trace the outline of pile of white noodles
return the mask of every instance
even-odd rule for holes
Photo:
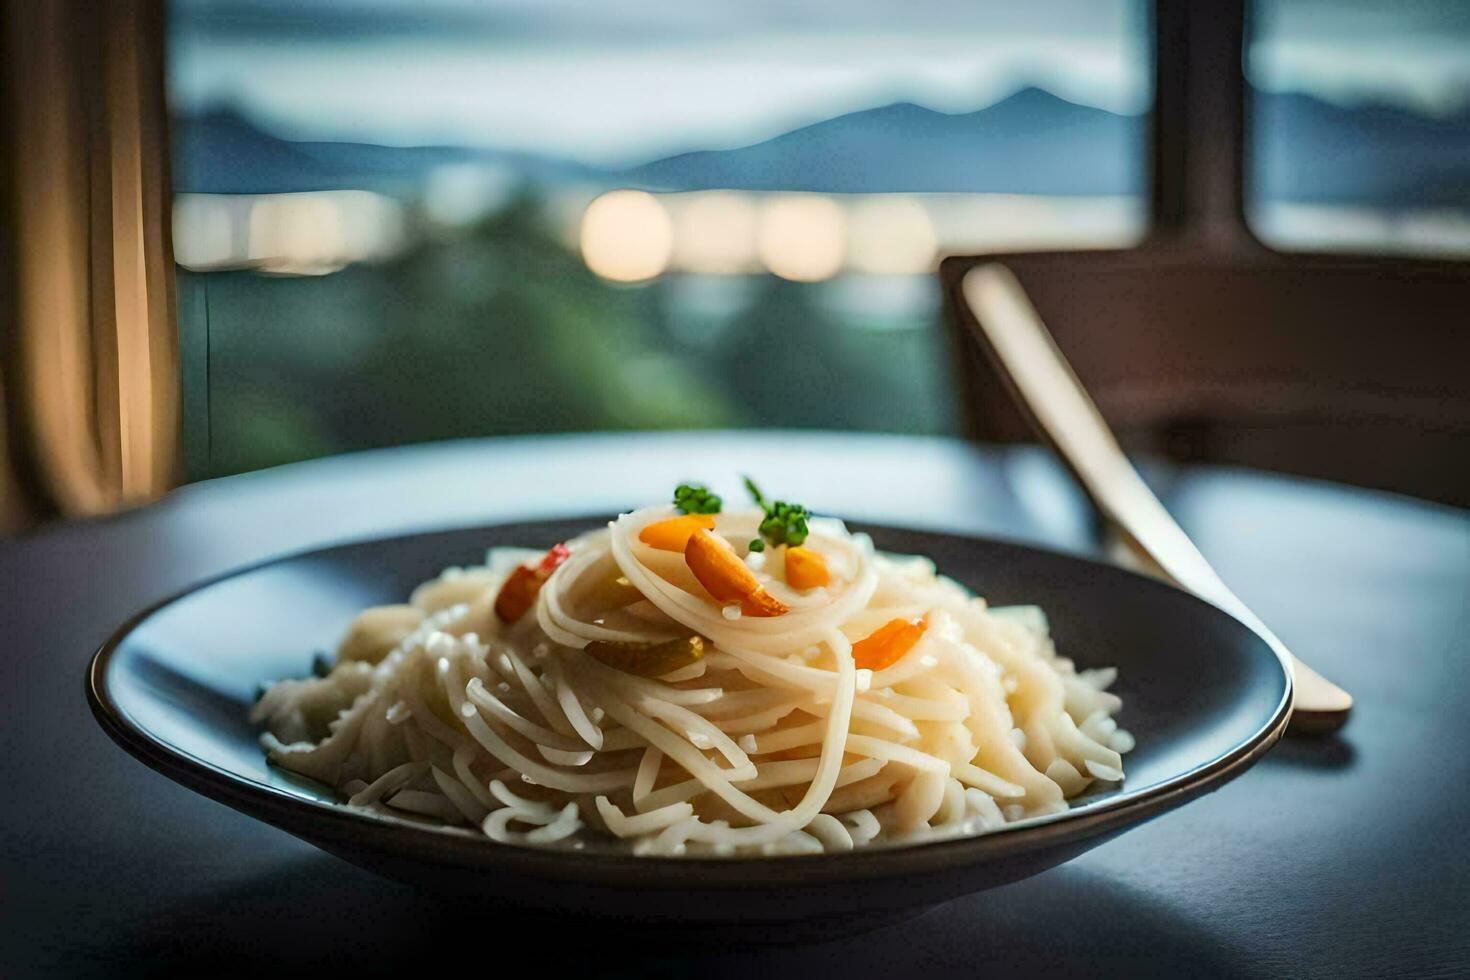
[[[756,510],[720,514],[716,527],[790,612],[771,618],[742,617],[737,606],[720,607],[697,583],[680,553],[653,550],[637,537],[643,525],[675,515],[669,506],[627,513],[612,525],[569,542],[573,555],[546,581],[533,610],[506,627],[491,610],[507,570],[537,553],[496,551],[486,566],[451,570],[415,591],[411,605],[370,610],[353,625],[328,676],[275,683],[254,708],[272,762],[337,788],[349,803],[476,827],[497,841],[581,848],[589,838],[611,835],[650,855],[817,853],[871,844],[984,832],[1026,817],[1054,812],[1095,781],[1118,782],[1132,739],[1112,718],[1122,702],[1108,691],[1113,669],[1078,671],[1052,648],[1044,616],[1033,606],[991,610],[921,558],[883,556],[837,521],[813,520],[806,546],[822,555],[832,573],[832,585],[800,592],[784,584],[777,549],[746,555],[762,514]],[[589,641],[662,640],[692,635],[707,639],[704,659],[654,680],[613,669],[583,652]],[[918,644],[894,664],[876,671],[855,668],[851,645],[892,620],[927,616],[929,625]],[[642,599],[609,609],[607,595],[631,585]]]

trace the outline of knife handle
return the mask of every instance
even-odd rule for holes
[[[1021,410],[1069,468],[1099,513],[1116,529],[1124,543],[1145,568],[1225,610],[1261,636],[1291,670],[1294,678],[1294,702],[1291,731],[1332,731],[1344,724],[1354,702],[1349,694],[1295,658],[1282,643],[1229,588],[1139,475],[1056,343],[1016,277],[1005,265],[992,262],[971,268],[962,281],[963,297],[972,314],[972,333],[1000,373]]]

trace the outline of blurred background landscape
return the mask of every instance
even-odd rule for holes
[[[941,350],[934,266],[944,253],[1033,248],[1126,246],[1145,232],[1150,71],[1145,2],[935,3],[678,4],[431,0],[178,0],[171,6],[169,75],[188,469],[196,479],[347,450],[440,438],[595,429],[783,426],[946,434],[958,429],[958,410]],[[1458,4],[1263,0],[1254,10],[1248,69],[1253,86],[1250,217],[1255,234],[1275,247],[1470,255],[1470,11]]]

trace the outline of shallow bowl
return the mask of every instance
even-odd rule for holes
[[[1151,818],[1218,788],[1258,761],[1284,731],[1292,699],[1289,673],[1265,642],[1233,617],[1183,591],[1111,566],[1002,541],[857,524],[885,551],[930,555],[941,569],[996,605],[1039,604],[1047,611],[1058,649],[1083,667],[1116,665],[1123,708],[1117,720],[1137,737],[1122,786],[1075,800],[1066,813],[1016,823],[988,835],[827,855],[727,859],[647,858],[593,842],[581,851],[531,849],[409,819],[346,808],[326,788],[269,766],[246,714],[261,683],[307,673],[314,650],[330,649],[354,614],[364,606],[403,601],[414,586],[450,565],[477,564],[491,545],[546,546],[599,523],[591,518],[451,530],[360,542],[273,560],[197,586],[133,617],[96,653],[87,678],[87,695],[99,723],[122,748],[171,779],[364,868],[444,893],[529,910],[674,925],[687,937],[708,930],[782,941],[853,931],[912,915],[952,898],[1026,877],[1060,864]]]

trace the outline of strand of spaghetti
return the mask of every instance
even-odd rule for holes
[[[567,838],[581,828],[582,824],[578,817],[578,804],[569,802],[551,822],[526,834],[526,842],[533,844],[546,844]]]
[[[414,723],[423,733],[453,749],[464,741],[464,737],[443,723],[424,703],[416,691],[404,690],[400,693],[412,714]]]
[[[763,826],[712,831],[706,824],[695,827],[689,838],[753,846],[774,842],[804,827],[819,814],[833,791],[842,765],[844,735],[850,726],[852,704],[855,698],[855,667],[851,653],[851,644],[839,630],[831,628],[825,638],[837,663],[839,680],[817,770],[800,804]]]
[[[409,724],[396,730],[400,735],[410,759],[417,762],[430,762],[432,755],[431,747],[435,745],[431,737],[424,734],[417,725]]]
[[[604,740],[602,731],[591,721],[576,694],[567,683],[565,675],[558,658],[553,657],[549,661],[548,670],[552,677],[558,703],[573,729],[595,751],[602,747]]]
[[[607,670],[600,674],[601,680],[618,692],[635,708],[646,716],[660,719],[685,732],[691,742],[695,742],[695,732],[709,740],[710,744],[699,748],[716,748],[737,771],[751,767],[750,759],[735,742],[707,720],[684,707],[648,692],[645,686],[629,683],[633,679],[621,671]]]
[[[587,766],[597,754],[592,750],[573,751],[571,752],[558,750],[537,744],[536,748],[541,757],[552,764],[574,768]]]
[[[586,747],[581,740],[560,734],[530,721],[512,710],[485,688],[479,678],[471,678],[466,687],[466,695],[473,705],[532,742],[563,751],[575,751]]]
[[[697,688],[678,688],[657,680],[645,678],[618,671],[614,673],[623,689],[677,704],[693,706],[707,704],[722,701],[726,693],[720,688],[701,687]]]
[[[963,721],[969,713],[968,707],[958,699],[954,701],[925,699],[897,693],[886,687],[873,690],[868,697],[897,711],[912,721]]]
[[[456,775],[464,786],[487,811],[495,807],[494,798],[489,794],[486,781],[475,777],[471,767],[475,750],[470,746],[474,743],[467,741],[465,745],[455,750],[452,763]]]
[[[599,796],[594,800],[599,814],[610,831],[619,838],[631,838],[661,831],[692,816],[694,811],[688,802],[678,802],[629,817],[604,796]]]
[[[845,741],[847,751],[864,756],[898,763],[920,771],[948,772],[950,765],[945,760],[910,747],[865,735],[850,734]]]
[[[488,812],[489,808],[481,805],[477,799],[456,779],[437,767],[431,767],[431,775],[443,794],[468,823],[478,824]]]
[[[409,762],[392,768],[375,779],[365,788],[348,800],[348,804],[354,806],[365,806],[376,802],[386,794],[403,786],[422,773],[428,768],[426,764]]]
[[[654,791],[645,797],[642,809],[650,809],[676,802],[691,800],[707,791],[705,787],[693,778]],[[863,782],[877,774],[885,764],[880,760],[863,759],[842,767],[835,783],[833,796],[846,786]],[[802,778],[794,778],[789,782],[772,783],[771,786],[795,785],[810,780],[815,774],[819,759],[813,758],[794,761],[804,764],[803,770],[792,769],[784,770],[788,777],[794,772],[806,772]],[[767,788],[755,786],[749,780],[740,786],[741,790]]]
[[[768,709],[794,699],[791,689],[754,688],[749,690],[731,692],[727,693],[717,701],[708,704],[691,706],[701,715],[712,718],[735,715]],[[800,692],[803,696],[809,692]]]
[[[693,707],[722,702],[726,696],[724,689],[707,687],[684,689],[617,671],[622,688],[631,692],[675,704]]]
[[[384,802],[389,807],[422,816],[432,817],[448,823],[456,822],[460,817],[460,813],[447,798],[437,793],[409,789],[400,791]]]
[[[360,740],[366,749],[370,771],[381,773],[392,767],[388,759],[386,739],[379,736],[379,730],[388,728],[385,711],[373,710],[363,723]],[[381,697],[374,700],[381,701]]]
[[[485,657],[486,664],[494,669],[501,679],[501,683],[508,685],[512,683],[520,683],[519,678],[515,671],[514,667],[506,655],[503,647],[488,651]]]
[[[809,699],[804,697],[798,697],[784,701],[765,711],[735,718],[717,719],[714,724],[728,734],[740,735],[765,731],[773,727],[800,707],[811,703]]]
[[[574,736],[575,732],[550,693],[546,689],[542,682],[528,667],[513,647],[507,645],[503,651],[513,668],[522,688],[536,706],[549,726],[563,735]]]
[[[701,678],[707,673],[708,665],[703,659],[687,666],[673,671],[658,678],[661,683],[672,685],[682,683]]]
[[[985,657],[1010,674],[1024,691],[1020,691],[1010,700],[1018,726],[1024,728],[1031,717],[1048,718],[1061,713],[1064,697],[1061,681],[1053,668],[1039,658],[1022,654],[1011,639],[995,625],[993,618],[966,604],[948,613],[962,632],[965,641],[982,652]]]
[[[478,634],[470,633],[461,637],[460,641],[464,646],[466,655],[460,658],[462,669],[471,677],[479,678],[486,685],[498,682],[488,663],[489,649],[487,645],[479,641]]]
[[[855,843],[847,828],[835,817],[828,814],[819,814],[808,826],[807,831],[820,841],[826,851],[838,852],[852,850]]]
[[[826,726],[823,721],[815,721],[810,723],[755,735],[756,747],[755,754],[760,755],[802,747],[818,743]]]
[[[282,744],[270,731],[262,736],[262,744],[266,749],[270,760],[291,770],[335,786],[340,782],[340,770],[344,761],[354,749],[363,725],[375,702],[372,697],[363,697],[332,724],[328,738],[317,744],[304,743]]]
[[[905,740],[916,740],[922,737],[917,727],[901,714],[876,703],[867,701],[860,695],[853,705],[853,721],[863,721],[882,726]],[[799,710],[814,717],[825,718],[831,708],[831,703],[822,701],[809,701],[800,705]]]
[[[735,788],[729,782],[726,772],[713,765],[699,750],[658,723],[641,715],[600,682],[599,670],[608,670],[584,655],[575,665],[587,682],[593,697],[606,712],[627,727],[638,732],[667,757],[680,765],[703,785],[748,819],[758,823],[774,820],[778,815],[774,811]]]
[[[854,704],[853,713],[854,718],[880,725],[896,733],[902,738],[914,740],[921,738],[921,733],[911,720],[900,713],[883,705],[860,697]]]
[[[1021,786],[1026,792],[1028,802],[1045,805],[1061,801],[1061,790],[1036,769],[1010,738],[1012,721],[1002,688],[993,671],[982,668],[978,659],[967,656],[961,648],[951,647],[942,657],[950,679],[966,696],[973,709],[963,724],[974,736],[978,750],[971,762],[1009,782]]]
[[[893,788],[903,777],[900,767],[886,768],[869,778],[835,790],[832,796],[824,807],[824,812],[839,814],[886,804],[893,799]]]
[[[610,553],[583,550],[580,555],[576,554],[554,573],[552,579],[540,590],[536,606],[538,624],[550,639],[559,644],[575,649],[581,649],[589,642],[597,640],[616,642],[640,642],[651,638],[646,634],[613,629],[579,620],[565,610],[561,597],[572,591],[589,570],[594,570],[606,558],[611,565]]]
[[[949,778],[945,780],[943,796],[940,807],[934,816],[935,824],[942,825],[955,822],[963,818],[965,810],[964,787],[957,779]]]
[[[636,733],[624,727],[610,728],[604,727],[604,742],[601,752],[606,753],[644,748],[647,743]]]
[[[1083,733],[1070,716],[1063,712],[1056,717],[1054,725],[1054,736],[1059,744],[1073,751],[1083,759],[1094,762],[1109,768],[1120,768],[1122,763],[1120,754]]]
[[[493,796],[503,806],[521,811],[533,819],[548,821],[553,818],[557,808],[548,803],[524,798],[514,793],[502,780],[497,779],[490,782],[489,787]]]
[[[932,604],[910,601],[892,605],[882,604],[875,600],[866,608],[858,611],[842,623],[842,631],[851,638],[861,639],[893,619],[916,620],[930,609]]]
[[[739,787],[747,791],[800,784],[814,779],[818,771],[820,760],[816,758],[770,762],[759,765],[756,778],[736,781]],[[850,777],[850,781],[856,781],[870,777],[878,773],[886,763],[882,760],[869,758],[861,760],[846,767],[841,771]]]
[[[832,671],[794,664],[771,656],[722,647],[735,661],[740,672],[757,683],[774,684],[784,688],[808,691],[820,696],[830,697],[837,683],[837,675]]]
[[[729,736],[705,719],[676,705],[641,696],[631,700],[635,708],[651,718],[663,721],[678,729],[682,728],[690,742],[703,749],[696,740],[702,737],[731,764],[727,775],[732,781],[744,778],[743,773],[755,773],[755,768],[748,756]]]
[[[1025,795],[1024,787],[1006,780],[971,763],[963,763],[951,767],[953,774],[960,782],[983,791],[993,797],[1017,799]]]
[[[653,790],[662,764],[663,754],[655,747],[650,746],[645,750],[637,772],[632,790],[632,797],[635,809],[642,811],[649,809],[642,804],[644,800]]]
[[[467,703],[463,693],[452,685],[446,683],[445,692],[454,711],[464,719],[464,723],[471,736],[493,757],[540,785],[570,793],[604,793],[630,786],[636,770],[623,770],[594,774],[569,774],[537,762],[515,749],[488,725],[477,709],[467,716],[462,709]]]

